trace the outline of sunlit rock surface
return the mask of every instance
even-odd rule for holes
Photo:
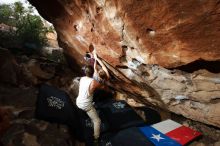
[[[218,108],[220,104],[220,74],[216,73],[210,73],[204,70],[195,72],[191,74],[185,73],[178,71],[170,71],[163,68],[173,68],[190,63],[196,60],[216,61],[220,60],[220,33],[219,29],[220,23],[219,19],[220,9],[220,2],[217,0],[208,1],[202,0],[190,0],[186,1],[166,0],[162,1],[154,0],[86,0],[29,0],[38,10],[41,15],[52,23],[53,23],[58,35],[58,40],[65,53],[72,59],[72,66],[80,65],[84,64],[83,56],[88,49],[89,44],[93,43],[99,56],[103,59],[110,70],[112,75],[111,83],[118,91],[125,92],[131,97],[142,103],[153,105],[160,107],[192,119],[219,127],[220,127],[220,109]]]

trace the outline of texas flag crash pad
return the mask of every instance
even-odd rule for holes
[[[150,126],[141,127],[139,128],[148,139],[157,146],[180,146],[184,145],[188,143],[194,139],[201,135],[201,133],[190,128],[182,125],[176,122],[169,119],[152,125]]]

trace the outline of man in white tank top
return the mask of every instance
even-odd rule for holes
[[[97,113],[97,112],[92,103],[93,101],[93,96],[94,90],[98,88],[102,88],[103,85],[99,83],[91,77],[93,77],[94,70],[92,66],[86,66],[84,69],[86,76],[85,76],[80,79],[79,88],[79,92],[78,96],[76,100],[76,105],[81,109],[87,112],[88,115],[91,119],[94,125],[94,138],[97,139],[99,138],[100,132],[100,127],[101,121]]]

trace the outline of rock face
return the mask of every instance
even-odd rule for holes
[[[5,146],[62,146],[66,146],[75,145],[78,143],[73,137],[67,126],[55,123],[51,123],[33,118],[35,117],[35,105],[37,97],[38,90],[31,87],[27,89],[23,89],[15,87],[5,87],[0,84],[0,92],[1,94],[0,99],[1,103],[0,104],[0,119],[1,117],[0,126],[0,145]],[[78,146],[84,146],[83,144]]]
[[[73,135],[67,126],[56,123],[52,123],[36,119],[35,112],[37,96],[39,91],[37,87],[42,83],[52,84],[57,87],[62,88],[68,91],[69,87],[68,83],[72,83],[73,76],[75,76],[66,65],[46,60],[41,57],[36,57],[34,60],[32,55],[30,58],[24,55],[13,55],[9,50],[0,48],[0,55],[1,56],[0,63],[0,69],[2,69],[0,75],[0,142],[0,146],[67,146],[71,146],[73,145],[82,146],[86,145],[75,140]],[[75,95],[73,91],[72,97],[75,98]],[[76,85],[73,85],[72,89],[74,89]]]
[[[7,83],[16,84],[17,82],[16,68],[17,66],[15,59],[11,53],[6,49],[0,47],[0,71],[1,69],[0,76],[0,82]]]
[[[216,61],[220,60],[220,51],[218,47],[220,46],[220,33],[219,29],[220,23],[219,19],[220,9],[220,4],[219,0],[208,1],[200,0],[177,1],[173,0],[166,0],[162,1],[154,0],[122,0],[118,1],[114,0],[46,0],[29,0],[38,10],[41,15],[52,23],[57,31],[59,44],[64,50],[68,57],[73,59],[72,66],[84,64],[83,56],[88,49],[89,44],[93,43],[99,56],[103,59],[111,72],[112,78],[111,83],[118,91],[125,92],[131,97],[143,103],[160,107],[192,119],[219,127],[220,127],[220,110],[217,108],[220,104],[220,73],[213,74],[206,71],[198,71],[191,74],[185,73],[178,71],[170,71],[163,68],[173,68],[190,63],[196,60],[200,59],[208,61]]]
[[[208,1],[175,1],[167,0],[163,1],[139,0],[123,0],[119,1],[113,0],[68,0],[64,1],[58,0],[50,0],[46,1],[40,0],[28,0],[33,3],[44,17],[54,24],[59,36],[61,46],[65,48],[70,55],[83,55],[88,48],[89,43],[93,42],[100,56],[115,65],[120,64],[121,57],[125,56],[127,60],[134,58],[142,62],[149,64],[158,64],[167,67],[173,67],[188,63],[198,59],[211,60],[220,60],[220,52],[218,48],[220,44],[219,21],[220,4],[218,0]]]

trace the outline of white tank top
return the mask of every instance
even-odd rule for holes
[[[93,96],[91,95],[89,95],[89,87],[91,83],[94,80],[91,78],[87,77],[83,77],[80,79],[79,88],[79,92],[78,96],[76,100],[76,104],[79,108],[87,111],[88,109],[89,111],[92,106]]]

